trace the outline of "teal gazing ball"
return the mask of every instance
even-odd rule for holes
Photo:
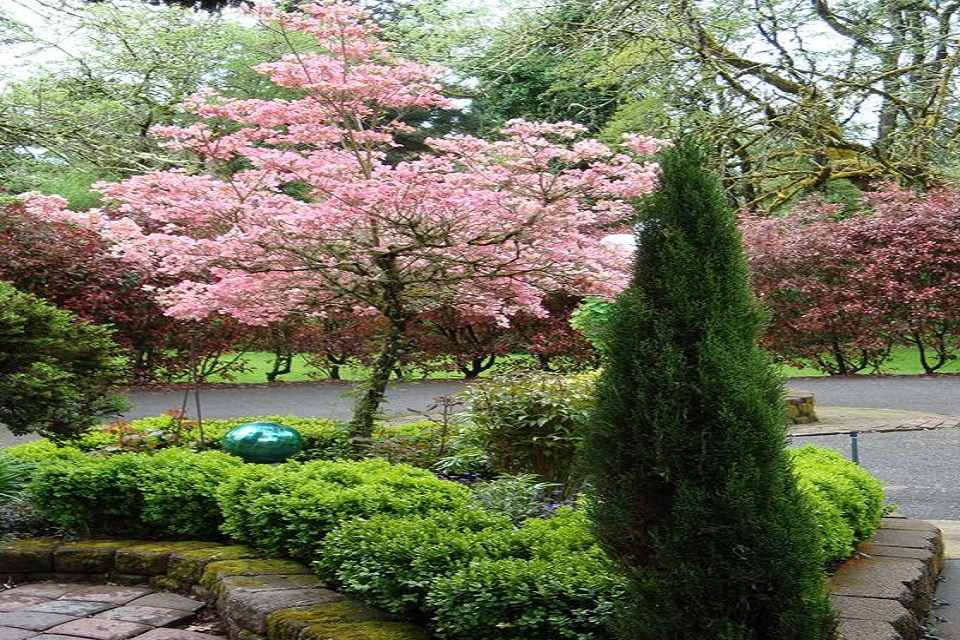
[[[263,463],[272,463],[281,462],[300,452],[304,444],[301,435],[295,429],[275,422],[259,421],[242,424],[228,431],[221,440],[221,446],[226,452],[241,458],[246,462]]]

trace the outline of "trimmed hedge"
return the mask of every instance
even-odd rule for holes
[[[433,630],[436,637],[453,640],[541,640],[548,638],[579,640],[600,640],[613,637],[608,628],[617,601],[625,591],[623,581],[610,570],[606,560],[594,555],[572,555],[564,559],[514,558],[480,560],[449,576],[438,579],[429,592],[427,603],[433,614]]]
[[[788,451],[800,491],[810,500],[815,517],[815,522],[821,533],[825,562],[832,563],[849,557],[860,542],[869,538],[875,533],[884,511],[884,497],[882,484],[861,467],[845,458],[834,450],[812,445],[808,445]]]
[[[264,421],[277,422],[296,429],[304,440],[304,448],[297,458],[306,460],[318,458],[331,459],[339,457],[350,448],[347,431],[331,419],[305,418],[293,416],[274,416],[203,420],[202,424],[192,420],[180,419],[173,413],[127,421],[117,421],[96,427],[86,432],[70,444],[83,451],[108,453],[147,452],[170,448],[183,447],[202,450],[219,449],[222,437],[232,428],[252,421]]]
[[[493,557],[504,557],[520,552],[519,541],[512,536],[513,526],[509,518],[474,509],[461,508],[448,512],[414,516],[378,515],[365,520],[346,521],[326,537],[319,549],[318,559],[312,563],[312,568],[322,579],[336,584],[340,591],[409,620],[425,622],[428,617],[425,608],[426,595],[437,579],[451,574],[477,560]]]
[[[226,481],[218,493],[218,501],[225,520],[222,530],[236,540],[307,563],[315,559],[323,538],[343,521],[383,514],[413,515],[462,507],[470,500],[469,490],[452,482],[439,479],[430,472],[405,465],[393,465],[383,460],[368,459],[359,461],[313,461],[305,463],[291,462],[278,466],[249,465]]]
[[[171,449],[152,454],[128,454],[112,456],[89,456],[70,454],[64,459],[53,459],[37,467],[26,490],[29,499],[45,517],[66,531],[91,535],[126,536],[173,539],[218,539],[222,518],[215,499],[216,490],[230,474],[238,470],[243,464],[238,458],[218,452],[198,453],[180,449]]]
[[[478,638],[574,638],[580,640],[598,640],[611,637],[607,628],[616,601],[623,592],[623,581],[612,569],[589,530],[590,524],[584,513],[565,506],[548,519],[530,518],[518,528],[508,518],[469,508],[411,518],[380,516],[365,520],[348,521],[328,535],[312,568],[341,592],[410,620],[430,625],[437,637],[461,640]]]

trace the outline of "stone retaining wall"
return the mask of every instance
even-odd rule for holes
[[[0,581],[16,583],[49,580],[68,582],[108,582],[120,584],[149,584],[154,587],[199,596],[216,607],[227,627],[231,640],[427,640],[429,635],[424,628],[394,620],[385,612],[359,604],[329,589],[305,567],[292,561],[263,558],[247,547],[204,542],[164,542],[87,540],[71,542],[25,540],[0,545]]]
[[[264,559],[247,547],[204,542],[85,541],[68,542],[27,540],[0,544],[0,581],[21,582],[40,580],[110,582],[121,584],[149,584],[155,587],[200,596],[217,608],[234,640],[429,640],[426,629],[391,619],[387,613],[354,602],[329,589],[301,564],[286,560]],[[860,546],[855,557],[843,564],[827,583],[831,598],[840,615],[840,629],[843,640],[922,640],[924,623],[933,603],[935,586],[944,562],[941,532],[929,523],[895,515],[884,518],[875,537]]]

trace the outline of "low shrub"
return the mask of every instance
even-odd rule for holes
[[[518,528],[507,515],[469,508],[412,517],[380,516],[346,522],[326,536],[313,569],[342,592],[416,622],[447,630],[441,637],[483,637],[487,638],[540,637],[600,638],[620,584],[591,533],[589,520],[583,512],[566,506],[548,518],[528,518]],[[459,608],[469,613],[467,620],[453,621]],[[514,624],[519,624],[527,635],[515,635]],[[505,631],[496,625],[505,621],[510,629]]]
[[[508,474],[534,474],[542,481],[556,483],[571,490],[578,484],[572,476],[572,467],[582,428],[593,405],[594,373],[575,376],[541,373],[511,377],[494,378],[471,387],[468,394],[471,401],[471,413],[477,438],[494,468]]]
[[[73,445],[84,451],[110,453],[133,452],[147,452],[176,447],[204,450],[219,450],[221,440],[227,432],[237,426],[254,421],[264,421],[277,422],[296,429],[304,440],[304,446],[297,459],[333,459],[339,457],[349,450],[349,437],[346,430],[333,420],[290,416],[275,416],[204,420],[199,422],[182,418],[176,410],[159,416],[153,416],[130,421],[117,421],[88,430]]]
[[[563,498],[559,486],[555,484],[537,481],[535,476],[528,474],[503,476],[490,480],[481,480],[469,484],[475,502],[478,507],[491,512],[505,515],[515,522],[519,522],[527,518],[547,516],[558,507],[570,501]]]
[[[437,478],[429,472],[406,465],[393,465],[383,460],[370,459],[358,461],[332,461],[290,462],[277,466],[249,465],[227,481],[218,493],[219,504],[225,518],[224,532],[239,541],[307,563],[315,559],[323,537],[347,519],[385,514],[413,515],[464,506],[469,500],[469,491],[462,486]]]
[[[882,484],[861,467],[850,461],[834,450],[811,445],[789,450],[790,459],[801,490],[809,499],[815,514],[815,521],[821,532],[826,562],[835,562],[850,556],[858,543],[870,537],[875,533],[883,513],[884,498]]]
[[[603,554],[592,531],[592,524],[584,509],[565,506],[558,509],[548,518],[529,518],[513,533],[521,548],[525,549],[525,557],[546,559],[563,558],[569,555],[595,555],[599,557]]]
[[[18,498],[29,479],[36,464],[22,458],[0,451],[0,505],[10,502]]]
[[[219,452],[198,453],[186,450],[173,449],[152,455],[131,453],[108,456],[74,456],[41,464],[36,470],[27,488],[28,498],[44,516],[66,531],[82,534],[166,538],[217,538],[222,519],[214,497],[216,489],[228,475],[244,464],[236,458]]]
[[[427,592],[437,578],[451,574],[475,560],[493,557],[500,558],[519,552],[518,541],[512,536],[513,526],[508,518],[473,509],[456,509],[452,511],[416,516],[378,515],[368,519],[347,521],[328,535],[320,546],[318,560],[311,565],[317,574],[333,584],[340,591],[409,620],[426,623],[425,599]]]
[[[85,459],[89,456],[75,446],[61,445],[44,438],[19,444],[6,448],[5,453],[23,460],[33,462],[44,462],[56,460]]]
[[[430,420],[423,420],[391,424],[379,424],[375,430],[369,452],[371,456],[382,458],[395,463],[402,463],[428,469],[450,453],[452,440],[458,435],[461,425],[450,421],[443,422]]]
[[[579,640],[605,640],[613,637],[608,627],[617,603],[624,593],[624,581],[613,572],[604,558],[591,554],[571,554],[561,558],[510,558],[478,560],[448,576],[437,579],[430,589],[426,603],[433,615],[433,631],[437,638],[455,640],[541,640],[545,638]]]

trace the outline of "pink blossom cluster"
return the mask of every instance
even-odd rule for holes
[[[301,98],[239,101],[205,90],[187,101],[183,108],[201,119],[193,125],[155,129],[175,148],[193,151],[208,163],[205,172],[160,171],[98,186],[109,204],[86,214],[69,213],[62,200],[31,195],[27,206],[46,217],[67,216],[95,229],[114,244],[116,253],[179,281],[155,292],[170,314],[185,319],[223,313],[250,324],[266,324],[293,311],[323,314],[332,309],[386,313],[397,295],[406,309],[419,313],[450,304],[466,313],[504,319],[520,310],[540,315],[543,296],[556,291],[611,296],[623,288],[630,266],[622,250],[599,243],[600,237],[623,226],[634,214],[633,201],[657,187],[657,165],[635,156],[654,152],[664,142],[631,134],[620,151],[584,137],[583,127],[569,122],[552,124],[512,121],[496,142],[459,134],[429,141],[434,153],[397,163],[387,160],[407,110],[448,106],[439,88],[438,69],[394,58],[364,11],[344,1],[305,5],[303,13],[289,14],[262,5],[256,11],[282,28],[314,35],[319,47],[256,68],[280,85],[300,91]],[[226,173],[222,163],[235,160],[246,168]]]

